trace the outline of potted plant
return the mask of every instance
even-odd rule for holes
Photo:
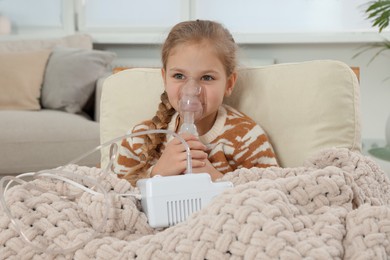
[[[376,0],[368,3],[368,6],[365,12],[367,15],[367,19],[372,20],[372,27],[378,27],[379,33],[389,26],[390,14],[390,0]],[[380,147],[369,150],[369,152],[376,157],[390,162],[390,113],[387,119],[385,131],[386,145],[385,147]],[[371,59],[370,62],[383,52],[390,50],[390,41],[385,39],[379,43],[372,44],[363,50],[362,52],[366,51],[373,48],[377,50],[377,51]]]
[[[389,26],[390,12],[390,0],[378,0],[376,1],[369,2],[368,8],[366,9],[366,13],[369,14],[367,18],[372,20],[373,22],[372,26],[374,26],[378,27],[380,33],[384,29]]]
[[[390,0],[378,0],[374,1],[368,2],[368,6],[365,11],[367,15],[367,19],[372,20],[372,27],[378,27],[379,34],[380,33],[389,26],[390,18]],[[389,50],[390,50],[390,41],[385,39],[381,42],[368,45],[361,51],[355,55],[355,57],[366,51],[373,49],[377,49],[377,51],[371,59],[370,62],[383,52]]]

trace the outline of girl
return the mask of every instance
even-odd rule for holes
[[[184,120],[178,112],[181,87],[190,80],[202,86],[205,99],[202,116],[195,121],[199,136],[188,134],[181,134],[188,144],[191,150],[193,173],[209,173],[213,181],[238,168],[264,167],[277,166],[275,155],[266,135],[262,128],[247,116],[232,108],[223,104],[223,98],[231,94],[237,78],[236,65],[236,57],[237,47],[232,36],[227,29],[217,22],[202,20],[180,22],[172,28],[162,48],[162,76],[165,90],[161,96],[161,101],[156,114],[152,120],[146,121],[134,127],[133,132],[137,132],[152,129],[168,129],[177,133]],[[134,185],[138,179],[160,175],[164,176],[184,174],[186,167],[186,151],[179,139],[163,134],[153,134],[135,138],[129,138],[123,141],[120,147],[117,161],[114,167],[114,171]]]

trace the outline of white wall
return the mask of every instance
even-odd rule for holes
[[[270,60],[274,59],[276,63],[294,62],[311,60],[316,59],[334,59],[342,61],[351,66],[355,66],[360,67],[361,98],[362,138],[384,139],[385,124],[387,117],[390,113],[390,79],[385,81],[386,77],[390,77],[390,51],[385,55],[380,56],[368,65],[369,61],[373,55],[372,51],[353,58],[363,45],[359,43],[340,43],[336,44],[280,44],[242,45],[241,50],[243,59],[265,60]],[[110,45],[98,44],[96,48],[115,51],[121,59],[129,59],[124,65],[137,66],[160,66],[160,46],[152,45]]]

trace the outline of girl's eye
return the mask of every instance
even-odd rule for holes
[[[175,79],[179,79],[178,80],[184,79],[184,75],[180,73],[177,73],[173,75],[174,80]]]
[[[212,81],[214,78],[213,77],[209,75],[206,75],[202,77],[202,80],[207,81]]]

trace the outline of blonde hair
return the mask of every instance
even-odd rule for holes
[[[226,75],[229,76],[233,73],[236,68],[237,60],[236,61],[237,46],[230,32],[219,23],[207,20],[198,20],[194,21],[187,21],[179,23],[172,28],[165,42],[162,47],[162,53],[161,57],[163,66],[166,70],[166,65],[172,49],[181,44],[196,43],[200,43],[203,41],[209,41],[214,46],[220,60],[225,68]]]
[[[162,47],[162,51],[161,56],[163,68],[165,69],[172,49],[181,44],[193,44],[200,43],[204,41],[209,41],[215,49],[219,59],[224,66],[226,74],[228,77],[235,71],[237,63],[237,46],[230,32],[219,23],[213,21],[203,20],[196,20],[194,21],[187,21],[179,23],[172,28]],[[147,177],[147,171],[151,166],[161,155],[162,145],[166,138],[165,134],[144,135],[144,145],[142,146],[141,161],[135,172],[128,174],[124,177],[134,185],[138,179]],[[161,102],[158,107],[156,114],[151,121],[143,122],[151,129],[167,129],[169,122],[176,111],[169,102],[166,91],[161,96]]]

